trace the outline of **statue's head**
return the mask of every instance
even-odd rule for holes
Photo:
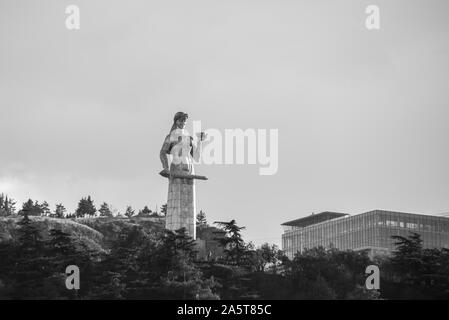
[[[172,131],[176,129],[184,129],[185,127],[188,116],[188,114],[183,112],[177,112],[174,117],[174,122],[172,127],[170,131]]]

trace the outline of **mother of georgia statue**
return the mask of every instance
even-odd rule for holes
[[[173,231],[181,228],[185,228],[189,236],[196,240],[196,219],[195,188],[194,179],[199,179],[206,180],[206,177],[195,175],[194,171],[193,160],[198,162],[200,158],[202,146],[202,142],[205,138],[204,133],[199,134],[199,138],[197,144],[194,140],[193,137],[189,135],[185,129],[186,122],[188,115],[182,112],[177,112],[174,117],[174,122],[171,128],[170,133],[166,136],[160,152],[160,158],[162,163],[163,169],[160,174],[169,179],[169,183],[166,218],[166,228]],[[171,155],[171,163],[169,167],[168,155]]]

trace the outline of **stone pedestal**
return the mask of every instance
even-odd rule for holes
[[[195,214],[196,210],[195,205],[195,190],[194,179],[169,178],[169,184],[166,219],[166,228],[173,231],[185,227],[188,235],[194,239],[196,239],[196,219]]]

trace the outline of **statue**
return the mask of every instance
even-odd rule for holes
[[[169,179],[169,183],[166,218],[166,228],[173,231],[184,227],[191,238],[196,239],[196,215],[195,188],[194,179],[207,180],[204,176],[195,175],[193,164],[193,160],[198,161],[200,157],[202,148],[202,143],[206,138],[205,132],[201,132],[198,136],[198,141],[196,145],[193,137],[189,136],[184,128],[188,117],[187,113],[177,112],[174,118],[174,122],[171,128],[170,133],[166,136],[160,152],[160,157],[163,168],[160,175]],[[168,155],[173,158],[169,167]]]

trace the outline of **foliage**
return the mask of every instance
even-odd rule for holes
[[[148,207],[149,206],[144,206],[144,208],[138,212],[137,216],[140,217],[151,217],[149,216],[153,213],[152,212]]]
[[[126,217],[131,218],[133,215],[134,217],[135,212],[132,208],[131,206],[127,206],[125,214]]]
[[[90,196],[86,197],[88,198],[82,198],[79,202],[78,207],[76,211],[76,217],[94,216],[97,210],[96,209],[92,200]]]
[[[55,213],[54,211],[54,216],[57,218],[64,218],[65,216],[66,211],[67,211],[65,207],[64,207],[62,203],[58,203],[60,204],[56,204]]]
[[[22,208],[19,212],[19,216],[20,215],[26,216],[24,215],[33,216],[41,216],[44,212],[44,207],[37,202],[39,201],[34,201],[34,203],[32,199],[29,199],[27,202],[23,203]]]
[[[244,241],[240,232],[245,228],[238,226],[235,220],[218,223],[224,236],[216,240],[225,248],[225,259],[214,261],[197,261],[196,242],[183,230],[156,232],[134,223],[107,224],[114,237],[109,237],[105,247],[110,249],[100,251],[88,248],[80,237],[76,237],[65,230],[62,224],[57,228],[53,227],[48,230],[40,227],[39,218],[30,217],[28,213],[43,207],[30,199],[24,204],[23,217],[17,224],[17,237],[13,240],[0,242],[0,299],[424,299],[449,299],[449,249],[425,249],[419,234],[412,234],[408,237],[395,236],[396,249],[392,255],[372,262],[365,252],[346,251],[320,247],[300,252],[290,261],[276,245],[265,243],[258,247]],[[381,272],[381,290],[365,289],[366,267],[372,264],[379,264]],[[67,290],[65,286],[65,270],[68,265],[78,265],[81,275],[81,290]],[[103,219],[84,219],[92,225]]]
[[[100,216],[103,217],[112,217],[113,215],[111,210],[109,206],[106,202],[103,202],[103,203],[98,211],[100,212]]]
[[[215,238],[220,244],[224,249],[226,263],[234,265],[246,265],[249,251],[243,239],[240,231],[246,228],[244,227],[239,227],[234,219],[229,222],[213,222],[216,224],[226,233],[224,237]]]
[[[449,250],[445,248],[424,249],[422,240],[419,234],[415,233],[411,233],[408,237],[396,236],[392,238],[396,240],[396,249],[391,258],[387,259],[382,266],[385,272],[383,296],[388,299],[449,299]]]
[[[50,207],[49,209],[49,205],[45,200],[43,203],[39,205],[40,207],[40,212],[42,216],[50,216],[51,214]]]
[[[15,208],[16,202],[12,199],[8,197],[9,196],[2,193],[0,195],[0,216],[10,216],[15,214]]]
[[[318,247],[296,254],[293,260],[285,261],[284,270],[286,277],[291,279],[290,288],[293,299],[347,299],[352,296],[359,285],[364,285],[366,277],[365,272],[366,267],[371,263],[365,252],[341,251],[334,248],[326,249],[322,247]],[[360,296],[360,291],[356,293]]]
[[[271,273],[277,273],[283,257],[284,256],[283,252],[279,249],[277,245],[265,243],[258,248],[254,250],[250,256],[251,263],[255,271],[264,272],[270,269]]]
[[[200,211],[197,215],[196,220],[196,226],[199,227],[208,227],[207,218],[206,220],[206,215],[201,209]]]
[[[163,204],[161,207],[160,212],[161,210],[161,215],[166,216],[167,212],[167,204]]]

